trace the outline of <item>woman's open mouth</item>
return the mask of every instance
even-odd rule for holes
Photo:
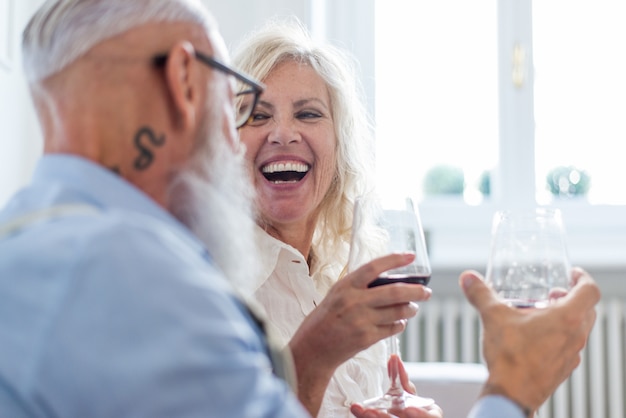
[[[311,167],[305,163],[297,162],[273,162],[261,167],[261,172],[267,180],[275,184],[286,183],[295,183],[303,179]]]

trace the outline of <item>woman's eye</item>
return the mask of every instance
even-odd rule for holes
[[[266,114],[257,112],[253,113],[250,119],[249,124],[253,125],[257,125],[261,124],[267,120],[270,119],[270,116]]]
[[[304,111],[296,113],[296,117],[299,119],[313,119],[320,118],[322,115],[320,113],[312,111]]]

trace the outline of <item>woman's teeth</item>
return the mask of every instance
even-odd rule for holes
[[[271,163],[264,166],[261,170],[266,179],[274,184],[291,183],[295,183],[303,179],[310,168],[307,164],[294,162],[287,162],[283,163]]]
[[[309,169],[308,165],[301,163],[293,163],[290,162],[286,163],[271,163],[263,167],[262,170],[263,173],[272,173],[290,171],[298,172],[302,173],[306,173]]]

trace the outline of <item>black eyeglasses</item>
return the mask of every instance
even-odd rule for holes
[[[241,128],[249,121],[256,106],[260,95],[265,88],[263,84],[239,72],[216,60],[211,57],[196,51],[195,56],[199,61],[211,67],[219,70],[234,77],[239,83],[239,90],[237,94],[236,118],[235,119],[236,127]],[[156,66],[161,67],[165,65],[168,57],[165,53],[154,57],[153,61]]]

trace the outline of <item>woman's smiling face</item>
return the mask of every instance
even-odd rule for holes
[[[250,123],[240,129],[240,137],[246,148],[246,158],[257,194],[257,210],[262,221],[272,229],[280,230],[284,227],[293,228],[303,228],[302,233],[312,232],[319,212],[319,206],[328,191],[336,170],[336,141],[329,94],[325,82],[309,65],[292,61],[286,61],[276,66],[263,81],[267,88],[261,96]]]

